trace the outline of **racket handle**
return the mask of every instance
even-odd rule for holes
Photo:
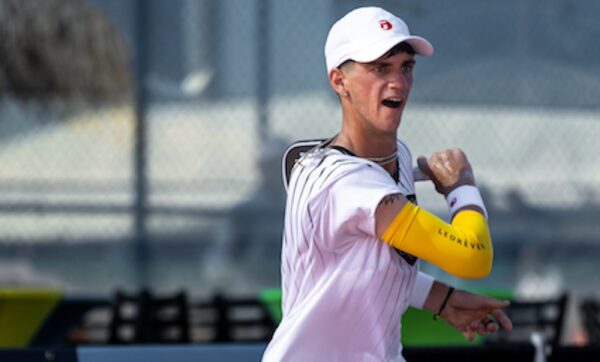
[[[430,180],[429,176],[421,171],[416,165],[413,169],[413,178],[415,182],[428,181]]]

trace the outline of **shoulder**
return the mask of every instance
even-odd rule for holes
[[[410,153],[410,150],[408,144],[403,139],[399,138],[397,138],[397,141],[398,149],[404,152],[406,152]]]
[[[413,161],[412,154],[407,144],[404,140],[398,138],[397,141],[398,157],[398,161],[400,168],[400,176],[401,184],[404,188],[405,194],[408,195],[414,193],[414,181],[412,169],[413,169]]]
[[[318,148],[304,154],[299,159],[297,165],[300,168],[304,168],[313,170],[316,169],[323,171],[329,171],[335,173],[341,173],[355,171],[371,167],[370,162],[364,159],[350,155],[345,154],[335,149],[327,148]]]
[[[399,138],[398,137],[397,142],[398,155],[401,162],[407,162],[407,160],[410,164],[412,161],[412,154],[409,148],[407,143],[403,140]]]
[[[345,154],[335,149],[323,148],[312,150],[302,155],[298,160],[292,172],[291,182],[296,180],[296,183],[305,184],[309,183],[313,184],[320,189],[330,186],[342,179],[369,178],[375,178],[388,176],[384,170],[367,160],[357,157]]]

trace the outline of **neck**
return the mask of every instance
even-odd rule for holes
[[[333,143],[348,149],[358,156],[376,161],[390,158],[397,151],[396,134],[382,134],[369,136],[364,133],[352,132],[343,129]]]
[[[377,162],[393,176],[397,170],[396,154],[397,150],[397,132],[400,122],[397,123],[394,129],[381,129],[376,127],[374,123],[364,119],[357,111],[352,111],[353,107],[349,107],[345,102],[349,102],[349,99],[342,99],[342,128],[340,133],[332,143],[344,147],[356,155]],[[385,122],[381,123],[385,128]]]
[[[377,123],[381,123],[381,126],[386,127],[385,122],[373,122],[363,118],[357,111],[353,111],[354,108],[347,105],[342,107],[342,125],[340,133],[335,141],[335,143],[348,149],[360,157],[369,158],[375,158],[388,156],[396,150],[397,146],[397,126],[393,129],[378,128]]]
[[[334,144],[341,146],[347,149],[356,155],[372,161],[380,165],[391,175],[395,174],[397,167],[397,149],[396,138],[394,137],[392,142],[385,140],[379,140],[377,139],[369,141],[363,137],[357,137],[353,138],[342,132],[335,138]]]
[[[393,162],[398,158],[397,154],[397,150],[394,150],[393,152],[386,156],[380,157],[367,157],[367,159],[378,164],[383,166],[389,164]]]

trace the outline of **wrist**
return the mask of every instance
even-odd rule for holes
[[[435,314],[439,309],[447,293],[449,286],[444,283],[438,281],[434,281],[425,303],[424,302],[423,308]]]
[[[441,316],[444,311],[445,310],[450,298],[453,293],[455,289],[456,288],[449,286],[446,294],[440,306],[437,311],[434,315],[433,318],[435,320],[439,317]]]
[[[469,206],[473,206],[477,208],[482,210],[485,217],[487,218],[488,216],[480,191],[475,186],[471,185],[462,185],[457,187],[447,194],[446,199],[452,216],[459,210]]]

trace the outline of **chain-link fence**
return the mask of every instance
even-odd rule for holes
[[[335,134],[341,120],[338,101],[327,84],[323,53],[324,40],[331,24],[348,10],[368,2],[344,0],[269,1],[213,0],[73,0],[52,2],[55,11],[43,13],[47,26],[31,29],[0,21],[1,43],[17,39],[25,55],[16,63],[5,45],[0,58],[0,165],[0,282],[4,285],[51,285],[72,291],[106,293],[120,287],[148,285],[160,290],[184,288],[197,295],[222,290],[245,292],[279,284],[279,246],[285,197],[280,179],[279,158],[285,145],[300,138],[323,138]],[[415,83],[399,134],[417,155],[457,146],[467,151],[488,204],[496,249],[495,270],[488,279],[464,285],[515,289],[526,295],[568,288],[585,292],[593,287],[586,275],[599,272],[595,261],[600,253],[599,206],[600,166],[594,161],[600,147],[595,139],[600,131],[600,50],[596,40],[600,35],[600,2],[580,0],[476,2],[413,1],[370,1],[402,16],[414,32],[431,40],[437,52],[432,58],[418,58]],[[113,89],[101,81],[41,83],[15,77],[13,64],[32,63],[22,69],[47,70],[37,77],[59,80],[110,79],[125,60],[131,66]],[[445,217],[443,201],[427,183],[417,185],[419,203]],[[87,45],[97,38],[78,36],[83,28],[91,34],[116,29],[118,36],[98,49]],[[23,7],[45,1],[1,1],[0,18],[6,19]],[[35,51],[48,36],[52,32],[56,46],[44,50],[56,56],[45,58]],[[71,62],[90,56],[109,67],[69,66]],[[73,100],[68,87],[97,90]],[[130,97],[128,80],[137,80],[138,97]],[[82,21],[82,13],[94,12],[99,22]],[[442,279],[449,278],[428,265],[424,267]],[[51,59],[60,59],[56,67],[45,66]],[[125,55],[119,44],[127,44]]]

